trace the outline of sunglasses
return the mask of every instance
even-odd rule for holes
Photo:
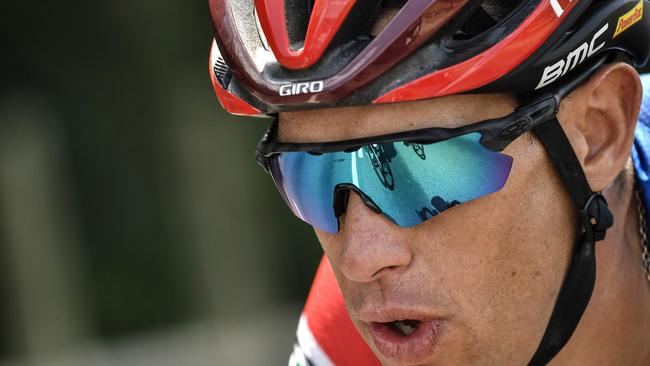
[[[259,163],[271,176],[286,203],[295,215],[312,226],[329,233],[337,233],[339,229],[339,218],[346,210],[349,193],[356,192],[370,209],[383,215],[400,227],[408,228],[426,221],[450,208],[498,191],[505,185],[511,170],[513,158],[501,152],[512,142],[527,131],[556,116],[558,104],[556,96],[547,95],[530,101],[505,117],[487,120],[457,128],[427,128],[352,140],[320,143],[277,143],[278,119],[274,120],[271,126],[257,147],[256,156]]]

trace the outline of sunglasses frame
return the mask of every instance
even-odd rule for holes
[[[277,141],[279,122],[277,115],[256,147],[256,160],[263,169],[273,177],[270,167],[270,162],[284,152],[307,152],[315,155],[332,152],[354,152],[368,145],[395,142],[401,142],[417,144],[429,144],[443,141],[470,133],[479,132],[481,136],[479,143],[483,146],[496,152],[501,152],[518,137],[547,121],[556,118],[561,101],[598,68],[607,61],[607,57],[603,57],[584,67],[585,72],[575,74],[554,88],[527,97],[517,96],[519,100],[526,101],[513,112],[503,117],[486,120],[455,128],[432,127],[348,140],[316,143],[286,143]],[[372,199],[357,187],[351,184],[344,184],[336,187],[334,191],[334,215],[338,218],[344,213],[350,191],[356,192],[361,198],[365,205],[375,212],[381,214],[382,210]],[[282,189],[278,187],[283,199],[287,200]]]
[[[274,119],[271,126],[257,146],[256,157],[258,162],[270,175],[270,161],[285,152],[306,152],[318,155],[333,152],[354,152],[367,145],[397,142],[401,142],[417,144],[429,144],[443,141],[470,133],[479,132],[481,136],[479,143],[489,149],[500,152],[516,139],[527,131],[555,116],[558,103],[554,95],[546,95],[518,108],[512,113],[500,118],[491,119],[456,128],[441,128],[437,127],[418,129],[382,135],[349,140],[317,143],[285,143],[277,142],[278,118]],[[334,216],[338,218],[344,213],[350,191],[356,192],[361,198],[365,205],[375,212],[381,214],[382,210],[371,198],[357,187],[351,184],[343,184],[337,186],[334,191]],[[287,201],[282,189],[278,187],[283,199]]]
[[[504,117],[486,120],[456,128],[448,128],[432,127],[342,141],[336,141],[316,143],[291,143],[277,142],[278,118],[274,119],[270,127],[256,148],[256,159],[268,173],[269,160],[281,153],[288,152],[307,152],[315,154],[320,154],[332,152],[354,152],[367,145],[397,142],[403,142],[417,144],[429,144],[444,141],[456,137],[476,132],[481,133],[480,144],[493,151],[502,151],[519,136],[555,116],[559,103],[555,95],[544,94],[546,95],[518,108],[512,113]]]

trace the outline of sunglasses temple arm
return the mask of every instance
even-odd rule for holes
[[[553,94],[557,102],[557,108],[559,111],[560,101],[563,99],[576,89],[579,86],[588,79],[603,65],[610,59],[610,55],[606,54],[584,67],[584,72],[579,72],[575,74],[575,76],[569,78],[561,83],[555,90]]]

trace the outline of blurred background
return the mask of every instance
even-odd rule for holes
[[[212,39],[207,1],[74,1],[42,2],[1,1],[0,8],[0,253],[0,366],[77,365],[284,365],[288,360],[300,311],[321,254],[312,232],[286,209],[269,178],[257,167],[252,150],[267,126],[266,120],[237,119],[223,113],[212,90],[208,73],[208,57]]]
[[[101,1],[70,0],[65,2],[0,2],[0,266],[0,366],[57,365],[68,366],[157,365],[284,365],[291,349],[299,313],[321,254],[320,249],[308,226],[295,219],[281,201],[271,182],[254,161],[253,150],[268,121],[228,117],[220,108],[209,83],[208,58],[212,35],[206,1],[161,0]]]

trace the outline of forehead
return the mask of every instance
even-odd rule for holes
[[[358,106],[290,112],[281,113],[278,137],[280,141],[291,142],[314,142],[333,141],[380,135],[396,132],[429,127],[453,128],[492,118],[502,117],[512,112],[517,106],[515,97],[504,94],[486,94],[484,95],[458,95],[414,102]]]

